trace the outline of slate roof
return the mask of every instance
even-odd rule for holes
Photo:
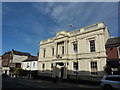
[[[23,62],[34,61],[38,61],[38,57],[36,56],[32,56],[27,59],[21,62]]]
[[[116,44],[120,44],[120,37],[115,37],[113,38],[109,38],[106,43],[106,45],[111,45]]]
[[[25,56],[31,56],[31,54],[29,53],[17,51],[12,49],[12,51],[7,52],[4,54],[9,54],[13,52],[14,55],[18,55]]]

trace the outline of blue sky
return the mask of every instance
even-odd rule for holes
[[[74,30],[94,24],[98,22],[104,22],[108,28],[112,37],[117,37],[118,35],[118,6],[117,2],[15,2],[3,2],[2,5],[2,53],[9,51],[12,49],[14,49],[19,51],[28,52],[32,54],[33,55],[37,55],[37,54],[39,50],[39,45],[38,45],[41,40],[44,40],[49,38],[54,37],[56,32],[63,30],[71,31]],[[70,28],[69,25],[70,24],[74,25],[74,28]]]

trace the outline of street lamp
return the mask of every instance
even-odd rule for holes
[[[28,79],[31,78],[31,66],[32,62],[29,63],[31,64],[26,67],[30,69],[29,70]]]
[[[76,73],[76,84],[77,82],[77,78],[78,80],[77,76],[78,72],[78,48],[77,35],[77,31],[75,31],[75,47],[74,45],[76,56],[76,63],[75,61],[76,70],[75,75]],[[69,25],[69,27],[75,27],[73,25]]]

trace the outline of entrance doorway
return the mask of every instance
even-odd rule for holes
[[[63,78],[64,72],[64,67],[61,67],[61,78]]]
[[[63,78],[64,74],[64,63],[56,63],[57,67],[56,69],[57,71],[55,72],[59,72],[57,74],[59,75],[56,75],[60,78]]]

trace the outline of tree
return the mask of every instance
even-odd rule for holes
[[[28,70],[24,70],[20,68],[14,68],[13,73],[15,76],[27,76],[29,72]]]
[[[14,68],[13,73],[15,76],[20,76],[21,72],[22,69],[20,68]]]

